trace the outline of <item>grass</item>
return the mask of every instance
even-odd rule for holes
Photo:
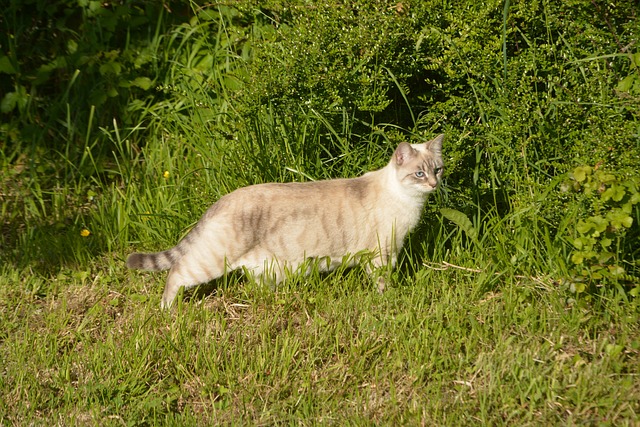
[[[3,399],[2,414],[4,424],[28,424],[54,420],[64,425],[121,424],[326,424],[439,425],[484,424],[601,424],[632,425],[637,419],[640,399],[638,323],[620,301],[610,300],[590,308],[568,302],[546,280],[480,273],[460,268],[421,268],[416,276],[400,274],[397,284],[382,295],[376,294],[359,269],[324,276],[292,280],[273,292],[233,276],[202,292],[188,293],[172,312],[158,310],[163,275],[129,273],[109,255],[86,266],[84,272],[62,271],[45,298],[23,290],[37,286],[29,275],[3,275],[2,316]]]
[[[602,281],[595,292],[578,292],[571,271],[572,227],[583,212],[580,203],[560,211],[565,195],[558,194],[557,147],[544,152],[531,137],[518,151],[516,134],[534,135],[565,130],[545,114],[529,114],[545,106],[528,92],[512,104],[511,94],[471,79],[467,100],[477,115],[445,117],[452,104],[422,115],[396,74],[386,68],[412,118],[412,131],[395,124],[365,123],[346,108],[277,104],[246,105],[237,86],[249,51],[236,52],[232,41],[246,36],[232,19],[207,19],[176,27],[152,43],[159,63],[168,65],[155,102],[131,102],[139,113],[96,130],[91,118],[85,130],[73,123],[74,100],[65,98],[57,108],[68,113],[60,121],[69,132],[56,134],[57,150],[17,144],[0,149],[0,219],[3,246],[0,258],[0,425],[456,425],[637,425],[640,414],[640,308],[636,297],[626,289]],[[236,188],[265,181],[299,181],[354,176],[384,165],[398,142],[407,137],[420,139],[425,128],[436,129],[440,121],[449,120],[444,150],[450,177],[426,208],[423,222],[408,240],[392,285],[380,295],[360,268],[290,278],[275,290],[264,288],[235,273],[180,295],[171,311],[158,309],[166,274],[125,270],[124,259],[133,250],[161,250],[176,244],[212,202]],[[507,3],[504,8],[496,79],[517,76],[508,48]],[[583,88],[601,93],[601,81],[584,76]],[[581,121],[566,133],[578,143],[582,140]],[[547,90],[551,105],[564,95]],[[631,121],[613,137],[626,138]],[[598,125],[602,114],[588,118]]]

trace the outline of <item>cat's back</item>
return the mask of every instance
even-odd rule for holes
[[[354,178],[336,179],[310,182],[266,183],[242,187],[224,196],[211,206],[200,221],[199,228],[208,230],[212,233],[219,233],[222,228],[251,237],[255,240],[264,239],[266,235],[278,235],[284,232],[291,234],[309,233],[317,229],[341,228],[347,226],[354,228],[359,224],[371,223],[372,212],[378,212],[375,181],[370,173]]]
[[[356,178],[336,179],[310,182],[268,183],[258,184],[240,188],[222,197],[204,215],[204,223],[217,224],[220,220],[238,225],[242,228],[255,230],[274,229],[274,224],[294,226],[293,224],[305,227],[317,220],[326,220],[335,224],[341,223],[343,217],[355,217],[356,213],[374,210],[372,206],[372,197],[376,192],[371,190],[371,179],[365,175]],[[211,221],[214,217],[219,220]]]
[[[257,184],[237,189],[225,197],[236,199],[249,199],[277,204],[282,203],[288,204],[295,203],[309,203],[313,201],[329,201],[335,199],[350,199],[359,200],[367,198],[371,185],[371,179],[364,175],[356,178],[343,178],[327,180],[306,182],[268,183]]]

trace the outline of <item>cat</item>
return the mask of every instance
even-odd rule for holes
[[[266,183],[240,188],[222,197],[208,209],[193,229],[173,248],[157,253],[132,253],[126,261],[129,268],[159,271],[170,269],[161,304],[161,308],[169,308],[181,287],[189,288],[218,278],[228,271],[243,268],[257,278],[275,283],[282,281],[287,270],[296,271],[308,267],[308,260],[315,260],[320,271],[332,270],[346,261],[350,266],[367,259],[365,268],[382,293],[390,269],[395,267],[397,256],[407,234],[418,224],[428,195],[437,188],[443,174],[442,143],[445,135],[441,135],[423,144],[400,143],[387,166],[355,178],[298,183]]]

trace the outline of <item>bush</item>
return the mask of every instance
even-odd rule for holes
[[[563,191],[575,191],[582,206],[578,221],[575,227],[576,236],[573,241],[574,250],[570,258],[574,266],[574,280],[578,281],[572,285],[576,293],[584,292],[588,285],[593,286],[624,282],[629,282],[637,286],[635,282],[640,275],[638,271],[640,267],[635,259],[638,255],[638,210],[637,206],[640,202],[640,179],[636,176],[620,177],[589,166],[582,166],[575,169],[563,186]],[[633,292],[636,296],[640,288],[636,287]]]
[[[439,201],[467,215],[481,234],[499,224],[513,238],[493,240],[491,251],[521,253],[502,260],[520,260],[508,268],[543,268],[557,275],[571,275],[575,223],[590,221],[597,198],[559,191],[560,185],[577,166],[610,171],[621,186],[640,169],[638,126],[640,83],[637,20],[632,0],[602,6],[583,0],[555,3],[535,1],[443,4],[432,1],[357,1],[346,3],[269,2],[241,1],[231,5],[193,4],[185,12],[183,2],[159,4],[131,0],[121,4],[59,1],[51,4],[35,0],[12,3],[2,22],[15,38],[4,37],[0,71],[12,78],[3,82],[4,135],[17,141],[39,141],[41,152],[59,142],[65,173],[74,183],[78,174],[92,182],[136,182],[135,161],[148,161],[159,140],[164,155],[238,178],[230,187],[263,181],[354,175],[364,168],[381,166],[399,140],[419,141],[438,133],[446,133],[447,181]],[[534,251],[542,241],[554,262],[541,261],[545,256]],[[60,165],[51,163],[48,176],[60,175]],[[635,251],[630,249],[620,259],[632,264]],[[29,7],[38,12],[31,22],[22,11]],[[502,221],[486,226],[487,215],[498,215]],[[124,138],[112,124],[114,119],[128,131]],[[636,277],[637,269],[627,267],[626,274]],[[4,150],[11,163],[19,157]],[[129,150],[113,142],[127,140]],[[629,240],[620,234],[623,249]],[[53,43],[41,43],[50,34]],[[626,235],[635,236],[633,226]]]
[[[152,98],[154,82],[162,72],[163,64],[159,64],[155,50],[164,29],[174,22],[186,19],[179,14],[166,12],[173,4],[141,0],[128,0],[117,3],[110,2],[58,0],[54,1],[30,0],[11,0],[0,21],[3,30],[0,36],[0,74],[5,76],[0,81],[0,90],[4,95],[1,102],[1,112],[5,120],[1,130],[6,139],[16,144],[24,142],[65,152],[69,155],[81,155],[88,135],[96,131],[98,126],[109,126],[114,118],[126,124],[135,121],[128,106],[134,101],[147,102]],[[174,2],[178,10],[182,9],[181,2]],[[109,147],[99,147],[105,152],[110,153]]]

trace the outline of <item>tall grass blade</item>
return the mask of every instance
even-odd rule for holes
[[[459,228],[465,232],[465,234],[477,244],[478,242],[478,233],[476,229],[473,225],[470,219],[463,213],[457,210],[449,208],[441,208],[440,213],[447,219],[456,224]]]
[[[412,122],[413,127],[415,127],[416,123],[415,115],[414,114],[407,96],[405,88],[402,86],[392,71],[389,68],[385,67],[384,68],[387,72],[395,84],[404,100],[407,106],[407,108],[411,116]]]
[[[507,76],[507,45],[506,47],[507,37],[506,31],[507,25],[507,21],[510,4],[510,0],[505,0],[505,3],[503,11],[503,27],[502,32],[503,44],[502,48],[503,58],[503,76],[506,83]]]

